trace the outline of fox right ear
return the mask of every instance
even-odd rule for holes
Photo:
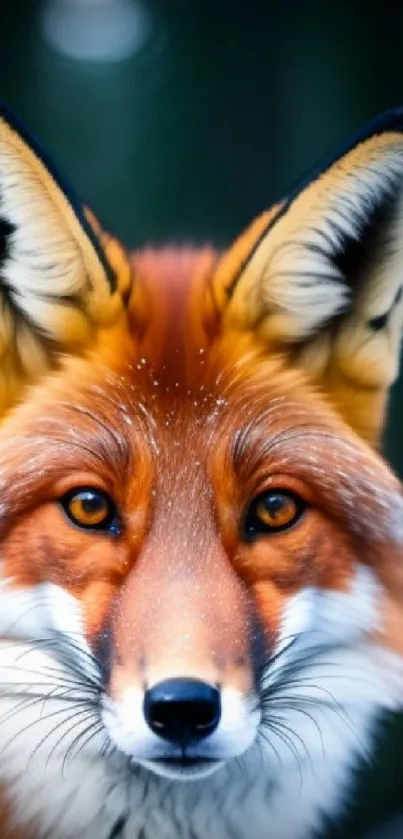
[[[281,352],[292,365],[300,366],[311,374],[352,427],[370,442],[375,443],[382,428],[388,391],[398,374],[403,318],[403,108],[381,116],[350,142],[335,159],[318,170],[284,202],[259,219],[251,229],[223,259],[214,279],[212,290],[216,305],[220,310],[224,330],[247,331],[270,352]]]
[[[14,116],[0,107],[0,411],[8,405],[24,382],[33,380],[54,363],[59,353],[76,352],[90,344],[95,331],[115,322],[122,310],[122,298],[119,279],[98,235],[91,216],[71,195],[60,176],[34,140],[27,135]]]

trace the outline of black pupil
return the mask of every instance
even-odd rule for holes
[[[282,510],[287,501],[287,500],[283,495],[279,494],[272,494],[267,496],[263,499],[263,503],[266,508],[268,512],[274,515]]]
[[[105,508],[106,513],[106,507],[105,500],[99,495],[89,491],[81,494],[81,501],[84,512],[88,513],[90,515],[96,513]]]

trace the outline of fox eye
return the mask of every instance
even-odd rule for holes
[[[306,507],[306,502],[296,494],[285,490],[277,489],[272,489],[257,496],[252,503],[248,510],[244,524],[244,537],[249,540],[260,535],[269,534],[288,529],[298,521]]]
[[[59,500],[61,505],[69,519],[77,526],[83,529],[97,530],[118,533],[119,529],[117,512],[115,504],[106,492],[96,488],[86,487],[72,489]]]

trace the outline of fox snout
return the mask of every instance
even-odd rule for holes
[[[156,548],[151,542],[129,576],[116,604],[110,630],[109,684],[104,709],[104,720],[111,737],[118,747],[138,762],[154,761],[153,771],[171,774],[177,767],[183,774],[186,761],[189,769],[191,760],[207,761],[209,771],[222,761],[240,754],[253,742],[259,721],[258,702],[255,690],[255,666],[251,649],[251,607],[246,591],[232,570],[222,549],[217,543],[201,555],[167,561],[166,551]]]

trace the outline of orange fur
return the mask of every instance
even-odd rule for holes
[[[345,591],[353,575],[356,555],[367,557],[385,582],[381,642],[403,654],[402,597],[396,594],[400,565],[391,566],[390,557],[399,551],[387,526],[388,511],[400,494],[398,482],[381,460],[347,427],[313,383],[282,353],[268,357],[252,337],[222,331],[216,313],[201,306],[205,290],[211,288],[217,257],[210,250],[199,252],[144,252],[133,259],[137,298],[143,301],[141,332],[134,330],[132,313],[99,338],[83,359],[65,358],[60,372],[49,374],[7,417],[0,431],[1,496],[4,513],[0,522],[4,572],[17,588],[46,581],[60,585],[81,601],[88,643],[96,651],[102,633],[113,637],[109,692],[117,700],[129,688],[176,674],[224,684],[248,694],[254,679],[250,644],[257,621],[263,629],[267,652],[278,634],[288,597],[309,584]],[[302,520],[292,529],[247,545],[241,535],[242,516],[256,494],[273,486],[294,490],[310,504]],[[124,523],[123,537],[80,531],[67,522],[57,500],[70,487],[88,484],[108,490],[118,505]],[[10,822],[0,814],[2,836]]]
[[[239,671],[233,679],[249,682],[248,650],[252,613],[256,611],[266,630],[267,644],[277,634],[281,612],[289,595],[309,583],[343,590],[351,577],[356,553],[373,558],[390,550],[392,539],[386,535],[385,508],[370,492],[373,480],[392,499],[399,494],[398,484],[386,467],[342,422],[301,372],[289,369],[287,359],[280,356],[267,359],[249,337],[241,340],[214,331],[192,296],[194,276],[208,287],[215,260],[210,250],[199,254],[172,251],[139,255],[134,261],[135,273],[152,308],[159,294],[161,312],[140,341],[119,330],[103,355],[92,351],[87,359],[66,360],[62,370],[37,387],[5,423],[0,436],[3,504],[6,510],[1,537],[6,572],[18,587],[47,580],[63,586],[83,602],[88,639],[93,643],[117,607],[114,631],[120,654],[131,670],[146,657],[151,672],[163,654],[166,667],[172,654],[179,670],[190,666],[186,650],[176,648],[182,633],[172,630],[183,605],[191,622],[193,668],[231,667]],[[296,491],[311,504],[301,522],[291,530],[247,544],[241,538],[240,527],[245,510],[255,495],[272,485]],[[122,539],[75,529],[60,510],[56,500],[69,488],[83,483],[103,487],[115,498],[125,522]],[[354,507],[344,506],[343,493],[354,492]],[[329,476],[329,456],[337,466]],[[170,653],[166,638],[173,638]],[[197,662],[196,649],[205,663]]]

